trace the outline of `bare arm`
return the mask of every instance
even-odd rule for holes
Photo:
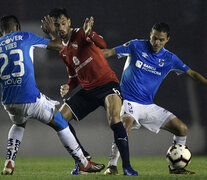
[[[56,51],[60,51],[63,47],[61,39],[53,39],[55,40],[50,40],[50,41],[47,46],[47,49]]]
[[[204,77],[199,73],[191,69],[190,69],[185,73],[188,73],[186,74],[194,80],[201,83],[205,84],[207,87],[207,79]]]
[[[110,49],[103,49],[102,51],[105,58],[106,58],[116,55],[116,52],[114,48]]]

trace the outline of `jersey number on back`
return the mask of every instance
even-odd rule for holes
[[[1,74],[0,75],[2,76],[0,76],[2,80],[6,80],[12,77],[10,76],[12,75],[14,77],[19,77],[23,76],[25,72],[24,70],[23,57],[23,53],[21,49],[13,49],[15,50],[11,50],[9,55],[17,55],[18,57],[18,59],[14,61],[13,62],[15,66],[19,66],[20,67],[20,71],[18,72],[13,73],[5,75],[1,75],[4,73],[3,72],[8,64],[9,59],[7,55],[7,54],[4,53],[0,54],[0,59],[2,58],[4,59],[4,63],[1,68],[0,71]]]

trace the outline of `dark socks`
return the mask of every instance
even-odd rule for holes
[[[119,150],[122,160],[122,164],[123,168],[127,166],[130,166],[129,154],[128,137],[125,129],[122,122],[118,122],[120,123],[113,124],[111,127],[112,131],[113,129],[114,135],[114,139],[117,146]]]

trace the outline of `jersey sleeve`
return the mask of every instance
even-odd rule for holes
[[[73,89],[78,86],[79,82],[78,83],[77,75],[73,69],[71,68],[69,67],[71,66],[66,66],[68,74],[68,80],[67,84],[69,85],[69,89]]]
[[[107,46],[105,41],[102,36],[101,36],[94,31],[91,30],[89,37],[94,43],[96,46],[102,49],[105,49]]]
[[[83,28],[78,28],[74,29],[75,32],[76,30],[77,34],[78,32],[81,38],[84,42],[82,43],[93,43],[98,47],[102,49],[106,48],[106,43],[102,36],[98,35],[96,32],[91,30],[90,34],[88,35],[90,36],[86,36],[84,31]]]
[[[172,57],[174,64],[173,62],[173,66],[172,69],[177,73],[175,74],[179,75],[186,72],[186,71],[190,69],[187,65],[182,62],[174,53],[172,56]]]
[[[132,40],[130,41],[129,41],[124,44],[120,46],[118,46],[114,48],[119,59],[120,58],[126,56],[128,56],[133,53],[134,45],[134,41]]]
[[[29,40],[32,46],[33,45],[35,47],[43,48],[47,48],[47,46],[50,40],[39,36],[33,33],[28,33],[29,37]]]

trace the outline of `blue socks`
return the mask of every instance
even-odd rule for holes
[[[62,130],[68,127],[68,123],[67,122],[60,112],[61,111],[57,111],[54,115],[54,118],[53,118],[55,122],[58,126],[60,129],[61,127],[61,131]]]

